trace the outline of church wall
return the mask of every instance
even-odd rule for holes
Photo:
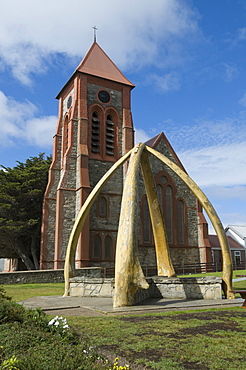
[[[113,247],[115,251],[115,248],[119,219],[121,200],[122,193],[123,171],[122,167],[116,171],[108,181],[101,191],[91,209],[90,214],[90,248],[92,253],[93,243],[95,234],[99,234],[103,239],[107,233],[113,238]],[[112,165],[112,162],[103,162],[91,159],[89,161],[90,180],[92,189]],[[98,206],[100,199],[100,197],[104,197],[107,201],[108,208],[107,217],[101,217],[98,210]],[[94,266],[104,265],[109,266],[114,265],[113,261],[100,262],[99,265],[96,261],[92,261],[89,265]]]
[[[197,205],[196,198],[191,191],[181,179],[167,166],[158,159],[151,155],[149,155],[150,163],[153,175],[154,176],[161,171],[165,171],[173,180],[176,185],[176,199],[181,198],[185,200],[187,208],[187,220],[186,220],[188,232],[188,239],[184,246],[170,245],[170,251],[173,264],[190,263],[195,263],[200,261],[198,245],[198,226]],[[156,265],[155,249],[150,246],[140,244],[139,251],[140,259],[142,264],[151,265]],[[160,140],[155,149],[163,154],[178,165],[177,161],[170,151],[164,140]],[[140,173],[139,200],[140,202],[145,192],[143,179]]]
[[[171,257],[173,264],[174,265],[181,266],[184,264],[190,264],[199,263],[200,261],[199,249],[196,247],[190,247],[186,248],[184,247],[176,248],[178,247],[172,248],[171,246],[170,251]]]
[[[96,103],[98,104],[97,96],[97,92],[100,90],[108,90],[111,96],[111,100],[108,104],[104,104],[100,103],[103,107],[106,107],[111,106],[118,110],[119,113],[122,120],[122,113],[121,115],[122,109],[122,92],[114,89],[110,87],[105,88],[105,85],[103,86],[96,84],[94,84],[88,83],[87,97],[88,99],[88,106],[89,106]]]
[[[75,220],[75,204],[76,206],[75,197],[76,183],[77,161],[77,151],[78,129],[77,121],[63,117],[61,120],[60,129],[62,133],[62,138],[59,153],[60,153],[59,164],[61,169],[59,182],[56,187],[57,196],[56,209],[55,238],[53,246],[54,252],[53,260],[54,262],[53,268],[63,268],[63,262],[65,255],[70,233]],[[67,126],[64,127],[66,118],[67,120]],[[50,226],[48,230],[51,230]],[[64,153],[63,156],[60,154]]]
[[[123,117],[122,116],[122,91],[116,89],[121,87],[113,82],[110,83],[108,82],[102,87],[99,80],[98,84],[92,83],[88,83],[87,90],[88,107],[93,105],[97,105],[102,107],[106,110],[112,107],[116,110],[119,116],[119,120],[118,124],[116,128],[117,134],[117,144],[115,148],[118,153],[117,159],[123,155],[123,140],[122,121]],[[105,90],[110,93],[111,99],[108,104],[103,104],[97,100],[97,93],[101,90]]]
[[[199,263],[200,259],[199,258],[199,249],[195,247],[194,248],[190,247],[189,248],[181,247],[174,247],[176,248],[170,247],[170,252],[171,258],[173,265],[183,266],[181,265],[184,264],[188,264]],[[157,265],[155,247],[153,246],[143,246],[139,247],[139,257],[142,266],[155,266]]]
[[[115,172],[102,189],[90,211],[90,239],[89,243],[90,253],[90,266],[113,266],[114,262],[115,246],[117,235],[122,190],[123,176],[123,171],[122,167]],[[113,82],[107,81],[103,81],[103,86],[101,85],[100,80],[92,77],[90,77],[87,87],[87,93],[88,107],[95,105],[100,105],[105,111],[113,107],[118,113],[118,121],[116,126],[117,136],[116,149],[118,153],[115,160],[113,156],[111,160],[115,161],[122,156],[123,152],[122,109],[122,86]],[[89,158],[88,163],[88,167],[91,191],[94,187],[103,176],[112,166],[112,162],[101,159],[97,159]],[[113,247],[111,259],[105,261],[102,255],[102,261],[97,261],[93,256],[93,244],[95,235],[100,235],[102,242],[102,248],[104,248],[104,241],[106,236],[109,235],[112,239],[112,247]],[[107,104],[98,103],[97,94],[99,90],[107,90],[110,94],[112,100]],[[107,217],[101,217],[98,209],[100,197],[104,197],[107,202]]]
[[[62,210],[62,212],[60,212],[60,222],[66,227],[60,228],[60,234],[58,238],[59,242],[59,252],[58,259],[65,259],[68,242],[69,238],[75,219],[75,191],[63,190],[62,193],[60,203],[60,207]]]
[[[57,190],[58,184],[60,180],[61,170],[61,159],[62,137],[62,128],[61,124],[58,124],[57,132],[54,137],[53,161],[49,170],[49,175],[48,182],[44,197],[43,206],[43,220],[41,238],[40,265],[40,269],[53,268],[54,254],[55,235],[56,219],[56,204]]]
[[[48,269],[53,268],[54,252],[55,235],[56,213],[56,199],[46,199],[44,207],[46,208],[45,211],[46,215],[45,220],[45,224],[44,222],[43,227],[45,227],[46,233],[42,235],[42,240],[41,249],[42,247],[41,254],[41,261],[40,261],[42,265],[41,268],[46,268]],[[45,246],[46,248],[43,247]]]

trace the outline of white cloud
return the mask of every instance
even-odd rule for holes
[[[213,205],[222,221],[224,226],[226,226],[229,224],[246,224],[246,186],[232,186],[228,187],[215,185],[203,188],[204,192]]]
[[[222,63],[222,65],[224,69],[224,78],[226,82],[230,82],[236,78],[238,74],[238,71],[235,65],[231,63]]]
[[[41,147],[47,147],[52,145],[52,139],[54,135],[55,131],[55,126],[57,122],[57,117],[55,116],[44,116],[46,117],[34,118],[26,121],[25,126],[23,133],[26,139],[29,143],[29,144],[34,145]]]
[[[246,201],[246,184],[245,186],[241,186],[237,185],[238,186],[232,186],[228,187],[224,186],[213,185],[205,188],[204,189],[205,192],[208,197],[215,197],[218,199],[225,199],[230,200],[237,199],[242,201]]]
[[[150,137],[144,130],[135,128],[135,144],[142,143],[143,143],[147,141],[151,138]]]
[[[185,151],[178,153],[181,160],[189,174],[199,186],[220,185],[228,186],[237,185],[246,185],[246,161],[245,154],[246,140],[244,142],[218,146],[213,146],[204,148]]]
[[[149,0],[135,1],[106,0],[102,2],[94,0],[89,1],[83,0],[71,0],[68,5],[68,0],[51,0],[35,1],[35,6],[32,0],[8,0],[1,6],[0,21],[0,62],[3,67],[11,68],[13,75],[24,84],[30,84],[30,74],[43,72],[50,56],[59,53],[64,53],[70,56],[82,56],[87,50],[93,39],[92,25],[96,24],[98,28],[98,41],[103,40],[103,47],[120,68],[132,66],[137,67],[151,63],[161,65],[180,60],[180,52],[183,46],[181,41],[188,33],[190,40],[199,33],[197,24],[198,14],[193,11],[184,0],[164,0],[157,2],[153,5],[153,1]]]
[[[158,88],[157,89],[163,92],[173,91],[175,90],[179,90],[180,86],[180,78],[178,73],[174,71],[171,72],[166,74],[162,76],[159,76],[155,74],[150,75],[146,82],[149,84],[154,85]]]
[[[226,146],[231,144],[235,144],[246,141],[246,132],[245,117],[239,115],[237,118],[230,118],[230,117],[219,120],[215,120],[197,119],[187,125],[188,124],[178,125],[171,121],[169,125],[165,125],[166,128],[165,133],[172,144],[177,150],[182,151],[184,148],[194,150],[198,150],[202,148]],[[160,124],[160,131],[162,128]]]
[[[34,118],[38,111],[37,107],[29,101],[19,102],[9,97],[5,96],[1,90],[0,92],[0,100],[1,122],[1,128],[0,145],[3,147],[13,146],[17,144],[19,145],[23,145],[27,144],[36,145],[40,147],[50,147],[52,144],[52,137],[55,131],[55,127],[57,119],[57,116],[49,116],[38,118]]]
[[[240,100],[239,103],[245,107],[246,107],[246,92]]]
[[[242,41],[240,40],[246,40],[246,27],[245,27],[238,29],[238,38],[237,36],[238,40]]]

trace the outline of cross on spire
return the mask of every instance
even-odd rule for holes
[[[94,42],[96,42],[96,38],[97,34],[96,33],[98,29],[95,25],[94,27],[92,27],[94,30]]]

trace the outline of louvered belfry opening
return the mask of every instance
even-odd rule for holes
[[[98,113],[97,112],[93,112],[92,117],[92,126],[91,145],[91,151],[94,153],[100,153],[100,121],[98,117]]]
[[[106,124],[106,154],[109,155],[113,156],[114,154],[115,132],[115,129],[114,124],[112,120],[112,116],[111,115],[107,115]]]

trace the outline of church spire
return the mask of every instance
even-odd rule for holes
[[[60,99],[59,98],[61,93],[65,87],[75,74],[75,73],[79,72],[109,80],[117,82],[131,87],[131,89],[135,87],[135,85],[129,81],[103,50],[98,44],[97,42],[94,42],[89,50],[69,80],[61,90],[56,98]],[[94,25],[95,29],[95,33],[97,29]]]
[[[99,77],[110,80],[125,84],[131,86],[132,88],[135,87],[123,74],[102,49],[95,41],[85,56],[78,67],[77,67],[76,71]]]
[[[94,42],[98,41],[97,40],[97,34],[96,33],[98,29],[95,25],[94,27],[92,27],[94,31]]]

